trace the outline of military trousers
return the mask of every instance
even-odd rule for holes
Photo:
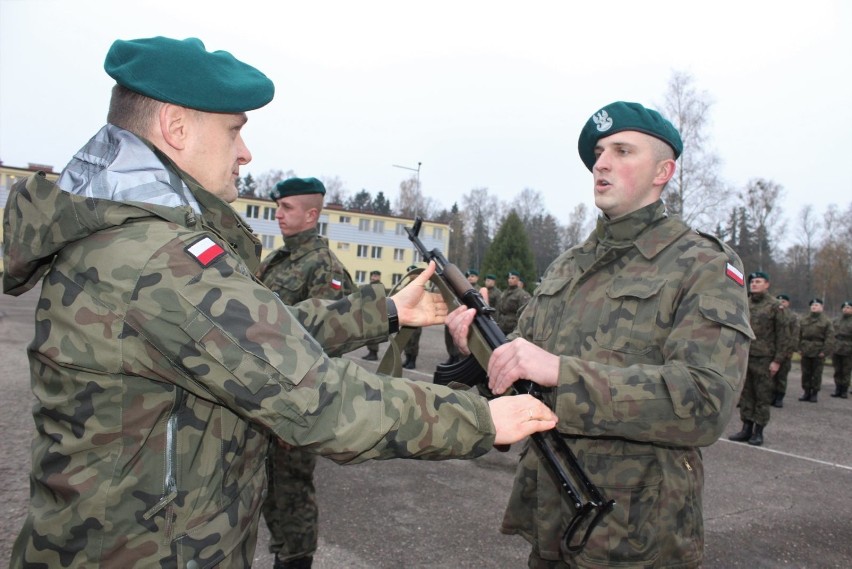
[[[848,392],[852,378],[852,355],[833,354],[832,361],[834,369],[834,380],[837,391],[843,393]]]
[[[758,425],[764,426],[768,424],[770,417],[770,406],[774,393],[774,386],[769,367],[773,360],[769,357],[762,357],[750,356],[748,360],[746,379],[741,393],[739,405],[740,409],[740,416],[743,422],[751,421]]]
[[[268,486],[267,495],[262,506],[262,513],[270,531],[269,551],[283,561],[312,555],[317,550],[318,532],[318,510],[313,476],[317,460],[317,455],[298,448],[281,447],[273,440],[268,465]]]
[[[788,376],[792,366],[792,360],[788,357],[782,362],[778,372],[773,376],[774,394],[784,396],[786,393]]]
[[[403,352],[406,356],[415,357],[419,356],[419,348],[420,340],[422,333],[422,327],[417,327],[419,328],[414,328],[408,340],[403,348]]]
[[[808,391],[819,391],[821,387],[824,364],[825,358],[817,357],[802,356],[801,361],[802,385],[803,390]]]

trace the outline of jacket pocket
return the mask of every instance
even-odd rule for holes
[[[565,304],[564,300],[571,278],[545,278],[537,288],[532,302],[536,309],[527,312],[534,315],[533,330],[533,340],[538,343],[547,341],[560,323]]]
[[[596,337],[597,344],[604,349],[639,355],[649,352],[654,346],[655,333],[658,328],[657,317],[660,306],[660,294],[666,280],[649,280],[641,278],[629,278],[617,277],[610,285],[606,292],[606,297],[599,321]]]

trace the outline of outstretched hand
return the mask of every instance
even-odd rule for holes
[[[496,429],[495,445],[513,444],[534,433],[549,430],[555,427],[557,423],[557,416],[541,401],[529,395],[522,395],[498,397],[489,401],[491,416]]]
[[[468,336],[470,332],[470,327],[476,315],[476,310],[465,306],[460,306],[446,316],[446,324],[454,343],[462,355],[469,355],[470,351],[468,344]]]
[[[436,270],[436,266],[433,260],[427,268],[410,283],[391,297],[396,305],[400,326],[419,327],[444,324],[448,309],[440,293],[427,292],[424,287]]]

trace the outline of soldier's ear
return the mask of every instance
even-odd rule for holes
[[[158,125],[159,133],[162,138],[168,145],[177,150],[182,150],[186,147],[188,135],[190,118],[188,109],[180,106],[166,103],[160,107],[158,114]]]
[[[676,165],[675,160],[671,159],[666,159],[658,162],[656,175],[653,184],[661,187],[665,186],[675,173]]]

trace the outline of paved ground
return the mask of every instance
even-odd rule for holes
[[[828,368],[818,404],[797,402],[799,375],[792,377],[785,409],[774,410],[762,449],[722,440],[705,450],[706,486],[705,490],[706,568],[852,568],[852,444],[850,440],[852,401],[828,397],[833,388]],[[502,536],[497,529],[511,484],[518,445],[506,454],[494,452],[474,461],[423,462],[397,460],[342,467],[321,459],[317,472],[321,514],[320,548],[314,566],[318,568],[524,568],[528,547],[522,539]],[[35,291],[16,299],[0,294],[0,391],[3,395],[0,419],[0,567],[8,559],[12,544],[26,511],[28,491],[29,441],[33,431],[29,377],[24,350],[32,335],[32,315]],[[435,365],[446,357],[442,329],[424,331],[418,369],[405,375],[428,380]],[[266,531],[262,526],[255,567],[272,567],[266,550]],[[728,435],[740,428],[736,417],[727,430]],[[349,356],[359,362],[364,349]]]

